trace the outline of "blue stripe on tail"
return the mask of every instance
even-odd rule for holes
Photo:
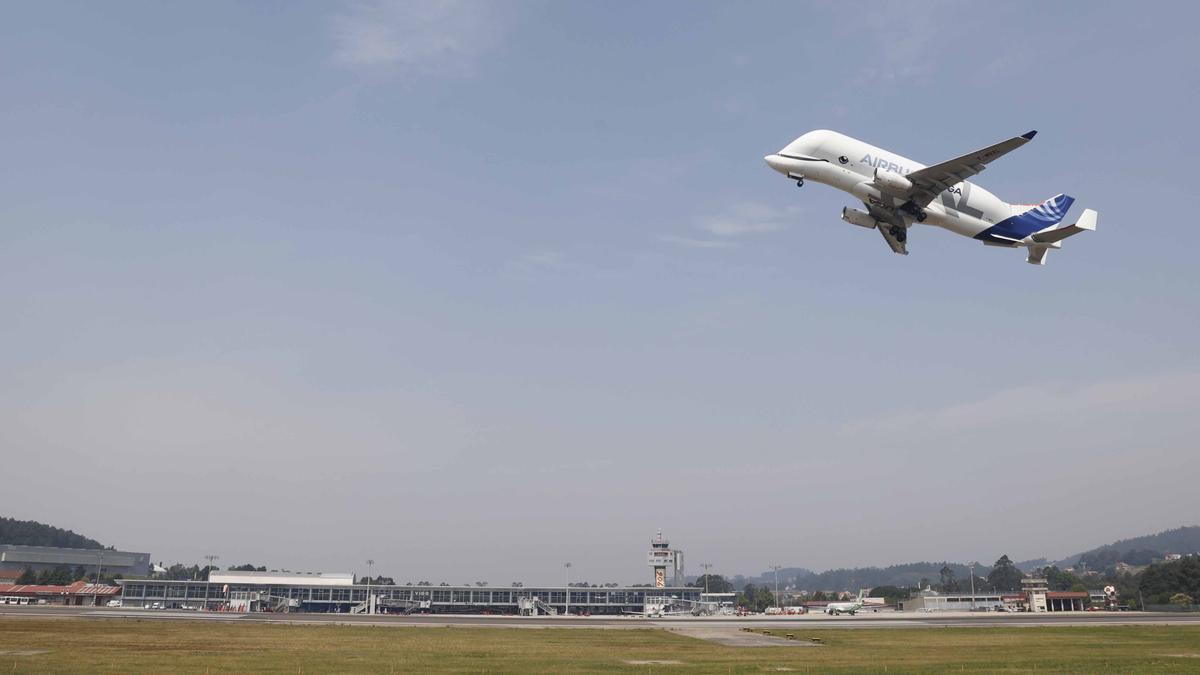
[[[1009,239],[1023,239],[1031,234],[1056,225],[1063,220],[1075,200],[1069,196],[1060,194],[1025,212],[1008,218],[975,236],[976,239],[998,241]]]

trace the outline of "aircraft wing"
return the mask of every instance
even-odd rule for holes
[[[882,223],[896,225],[906,231],[905,221],[894,209],[887,209],[863,202],[871,216]],[[880,225],[877,229],[894,252],[903,255],[908,255],[905,241],[901,241],[889,232],[889,228]]]
[[[905,176],[913,185],[909,195],[910,200],[918,206],[922,208],[931,202],[941,193],[952,186],[983,171],[988,163],[1020,147],[1031,140],[1036,134],[1035,130],[968,154],[906,174]]]

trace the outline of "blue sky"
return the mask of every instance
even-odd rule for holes
[[[1170,15],[1115,3],[262,3],[31,3],[6,7],[0,26],[0,313],[0,450],[20,479],[0,494],[0,512],[70,527],[117,545],[190,562],[207,553],[289,569],[355,570],[368,556],[397,579],[555,581],[565,559],[590,581],[646,581],[642,549],[659,526],[694,560],[726,573],[755,573],[774,563],[818,568],[909,560],[1051,556],[1194,521],[1198,395],[1197,246],[1190,217],[1200,72],[1192,64],[1191,5],[1171,5]],[[911,232],[908,257],[894,256],[878,236],[838,220],[850,197],[816,184],[797,190],[760,159],[811,128],[832,128],[929,164],[1035,128],[1037,140],[993,165],[976,181],[1012,202],[1036,202],[1063,191],[1101,214],[1098,232],[1073,238],[1037,269],[1018,252],[993,249],[930,227]]]

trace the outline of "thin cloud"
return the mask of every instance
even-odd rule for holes
[[[545,249],[528,252],[509,261],[507,265],[510,269],[528,272],[538,270],[556,270],[564,268],[566,264],[565,256],[559,251]]]
[[[847,428],[845,432],[871,431],[889,436],[936,432],[962,432],[990,425],[1025,424],[1048,419],[1062,419],[1077,415],[1095,414],[1099,411],[1108,414],[1136,412],[1143,415],[1153,412],[1183,411],[1189,406],[1192,393],[1200,389],[1200,373],[1187,372],[1108,380],[1075,387],[1054,383],[1045,383],[1000,390],[981,400],[961,402],[939,408],[906,411],[902,413],[863,420]]]
[[[738,245],[730,240],[742,237],[768,233],[784,229],[788,220],[796,218],[796,213],[792,210],[779,210],[764,205],[751,203],[743,203],[734,206],[722,213],[703,217],[696,223],[695,228],[708,236],[702,237],[669,234],[659,235],[658,240],[690,248],[703,248],[707,249],[728,248]]]
[[[668,243],[691,248],[715,249],[718,248],[727,248],[737,245],[731,242],[727,241],[695,238],[670,234],[658,235],[658,240]]]
[[[735,237],[772,232],[784,229],[789,216],[795,216],[788,211],[783,211],[759,204],[745,203],[734,206],[727,212],[703,218],[697,226],[700,230],[719,237]]]
[[[874,44],[888,44],[887,57],[860,69],[858,78],[860,83],[897,83],[921,78],[932,72],[936,64],[933,60],[933,46],[948,33],[945,23],[948,12],[946,3],[935,2],[922,5],[884,3],[863,14],[861,28]]]
[[[451,72],[467,70],[479,55],[494,46],[499,40],[501,29],[491,3],[456,0],[363,0],[347,4],[344,11],[332,18],[332,30],[335,47],[333,58],[336,63],[356,68],[393,67],[420,73]]]

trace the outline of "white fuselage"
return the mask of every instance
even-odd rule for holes
[[[841,613],[846,613],[855,614],[862,606],[862,602],[840,602],[838,603],[831,603],[826,606],[826,613],[833,615]]]
[[[871,206],[899,207],[904,202],[885,193],[873,180],[876,170],[904,175],[926,167],[918,162],[833,131],[819,130],[804,134],[775,154],[765,158],[771,168],[792,178],[816,181],[843,190]],[[1010,205],[983,188],[964,180],[950,187],[925,207],[927,215],[924,223],[937,226],[968,237],[975,237],[998,223],[1030,207]],[[912,224],[913,218],[906,216],[906,224]]]

